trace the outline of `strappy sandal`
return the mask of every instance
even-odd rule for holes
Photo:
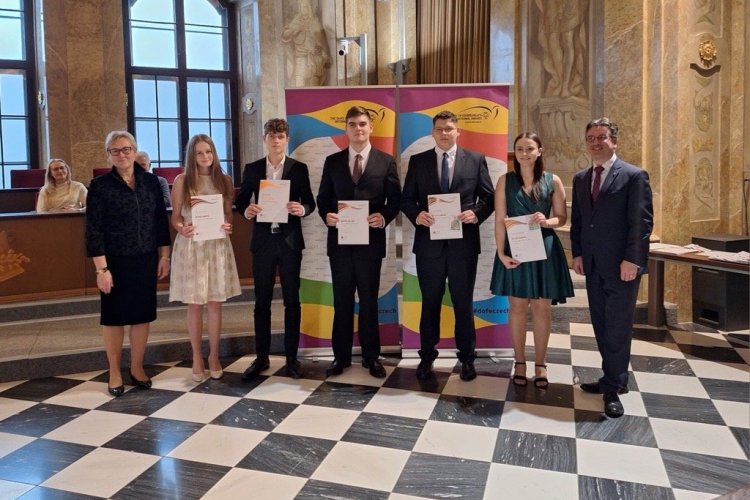
[[[514,374],[512,378],[513,384],[517,386],[525,387],[528,381],[527,376],[518,374],[516,369],[518,365],[526,365],[526,362],[514,362]]]
[[[534,385],[536,388],[545,389],[548,387],[549,383],[547,376],[534,377]],[[535,364],[535,367],[547,369],[547,364]]]

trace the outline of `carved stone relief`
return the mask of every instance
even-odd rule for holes
[[[284,45],[286,62],[287,81],[290,86],[300,87],[325,85],[329,69],[332,63],[325,30],[321,21],[314,9],[310,0],[300,0],[298,4],[298,11],[294,18],[285,26],[281,35],[281,40]]]

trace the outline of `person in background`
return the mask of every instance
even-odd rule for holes
[[[354,105],[345,114],[345,130],[350,146],[325,158],[317,201],[320,216],[328,228],[327,248],[332,278],[334,309],[332,340],[334,359],[326,372],[327,376],[340,375],[351,363],[354,329],[355,291],[359,297],[359,337],[362,350],[362,364],[374,378],[386,378],[386,372],[380,360],[380,345],[378,311],[378,298],[382,260],[386,254],[386,227],[399,213],[401,191],[397,168],[393,157],[372,147],[369,139],[373,131],[372,119],[367,109]],[[338,243],[339,202],[346,200],[368,200],[369,245],[347,245]]]
[[[232,208],[233,188],[231,179],[222,171],[214,143],[210,137],[204,134],[196,134],[189,140],[185,155],[185,171],[176,177],[174,184],[173,208],[171,222],[177,234],[174,244],[169,300],[187,303],[187,324],[192,350],[192,378],[196,383],[205,380],[205,370],[202,353],[203,306],[207,308],[207,318],[209,349],[208,361],[210,378],[219,380],[224,375],[219,358],[220,337],[222,320],[221,305],[228,299],[241,293],[240,284],[231,242],[229,236],[232,232]],[[224,218],[221,224],[222,238],[196,241],[191,208],[194,196],[218,194],[222,195]]]
[[[72,180],[71,170],[68,164],[62,159],[50,159],[46,168],[45,184],[40,190],[37,200],[36,211],[41,212],[64,210],[79,210],[84,209],[86,205],[87,189],[83,184]]]
[[[526,325],[527,311],[531,309],[535,350],[535,376],[533,383],[536,388],[546,388],[549,384],[547,375],[546,356],[551,330],[551,304],[566,303],[566,297],[573,297],[573,286],[562,245],[553,228],[564,226],[567,218],[564,187],[559,177],[545,170],[541,140],[537,134],[526,131],[515,138],[513,170],[499,178],[495,191],[495,233],[497,252],[495,259],[490,288],[495,295],[507,296],[510,305],[509,324],[515,356],[513,383],[519,386],[527,386],[526,367]],[[546,259],[523,263],[512,256],[506,230],[510,217],[529,216],[528,223],[540,224]]]
[[[93,179],[88,192],[85,235],[87,255],[92,258],[96,271],[96,282],[101,294],[101,315],[100,320],[109,366],[108,392],[116,398],[125,392],[120,368],[125,326],[130,324],[130,378],[132,384],[142,389],[151,388],[151,380],[145,373],[143,365],[150,325],[156,319],[157,311],[156,288],[158,279],[166,277],[170,270],[170,238],[167,214],[158,180],[135,163],[137,144],[135,138],[127,131],[111,131],[106,138],[104,146],[113,169],[108,173]]]
[[[573,179],[573,194],[570,232],[574,271],[585,276],[591,320],[602,361],[603,376],[596,382],[580,384],[583,391],[603,395],[605,414],[612,419],[624,415],[624,409],[618,395],[628,392],[628,372],[635,308],[641,275],[647,271],[649,240],[653,227],[652,193],[647,172],[620,159],[616,154],[618,135],[618,125],[604,117],[587,123],[585,138],[587,149],[592,159],[592,167],[577,172]]]
[[[481,251],[479,225],[493,213],[493,188],[485,156],[459,147],[456,142],[459,135],[458,117],[446,109],[433,116],[432,136],[436,146],[411,157],[402,195],[402,211],[415,227],[413,252],[416,256],[417,276],[422,296],[422,310],[420,320],[420,361],[416,374],[418,380],[426,380],[431,376],[433,363],[439,354],[436,347],[440,339],[440,329],[442,302],[447,280],[455,318],[454,335],[458,358],[461,363],[460,380],[469,381],[477,377],[474,365],[476,337],[474,322],[473,297],[479,255]],[[431,240],[430,228],[435,218],[430,214],[428,197],[441,193],[455,193],[460,195],[460,213],[456,216],[462,227],[462,238]]]
[[[286,374],[293,378],[301,378],[304,374],[297,356],[300,333],[301,309],[299,294],[302,252],[305,247],[300,218],[310,215],[316,207],[310,183],[307,165],[285,155],[289,140],[289,125],[284,119],[270,119],[264,126],[263,140],[266,147],[267,156],[245,166],[241,188],[236,200],[237,211],[252,222],[252,238],[250,245],[252,255],[255,299],[254,314],[256,358],[242,375],[244,380],[253,379],[270,366],[269,357],[271,338],[271,307],[277,270],[279,275],[284,305],[284,348],[286,359]],[[290,198],[287,204],[288,222],[284,223],[259,222],[256,217],[264,210],[258,203],[260,182],[265,179],[290,180]],[[251,196],[255,198],[255,203],[250,203]]]
[[[171,199],[170,188],[167,180],[160,176],[156,176],[160,184],[165,205],[169,209],[171,206]],[[151,172],[151,162],[150,157],[147,152],[143,151],[138,151],[135,161],[144,168],[147,172]]]

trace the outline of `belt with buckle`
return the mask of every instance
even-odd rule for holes
[[[281,228],[279,227],[271,227],[270,231],[272,235],[273,234],[277,234],[281,233]]]

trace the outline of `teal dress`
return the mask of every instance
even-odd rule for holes
[[[494,263],[490,289],[494,295],[534,299],[544,298],[551,299],[553,304],[566,302],[566,298],[574,295],[572,282],[561,242],[553,229],[542,227],[542,235],[547,257],[545,260],[526,262],[513,269],[506,269],[496,254]],[[517,175],[510,171],[506,176],[505,192],[508,218],[541,212],[549,218],[551,209],[554,186],[552,174],[545,171],[540,182],[540,199],[535,201],[524,191]],[[509,243],[506,236],[505,254],[510,255]]]

